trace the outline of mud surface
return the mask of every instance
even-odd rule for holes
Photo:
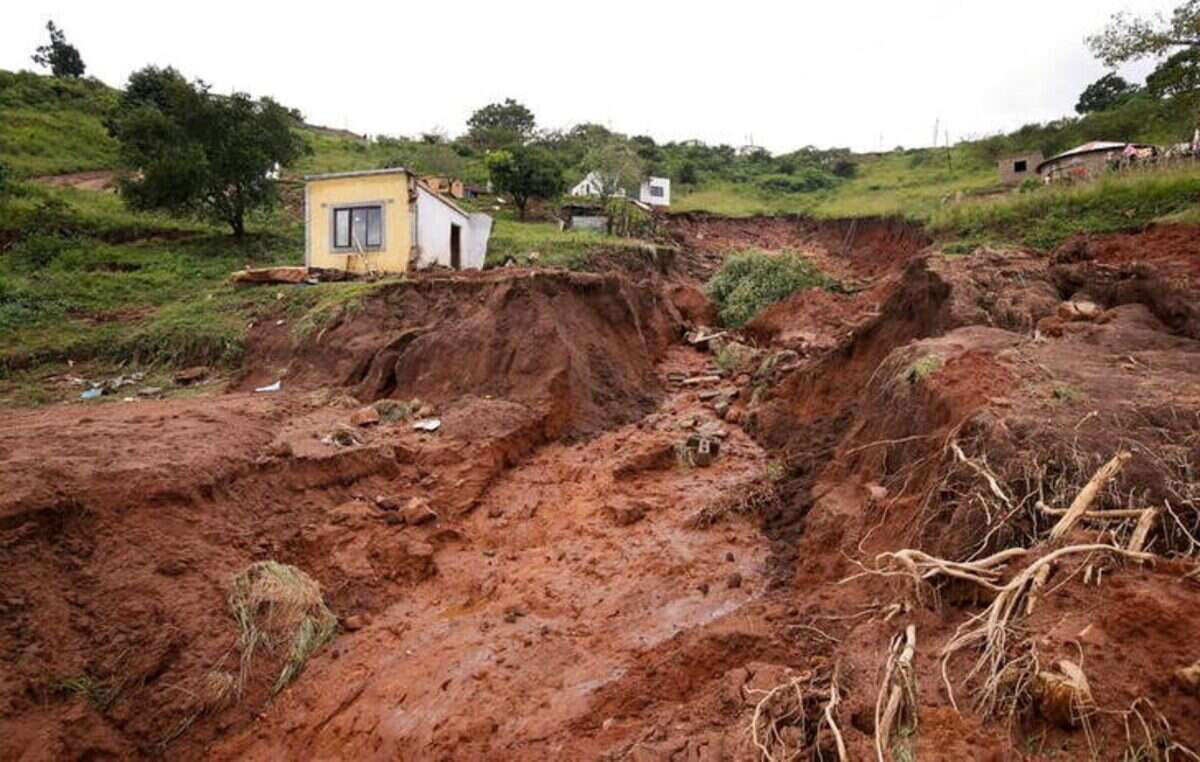
[[[248,365],[227,393],[190,400],[59,406],[4,414],[0,429],[0,743],[2,758],[837,760],[876,759],[878,743],[886,759],[1159,759],[1172,744],[1200,748],[1200,701],[1185,671],[1200,658],[1194,635],[1200,625],[1200,340],[1196,320],[1200,231],[1182,225],[1071,241],[1051,254],[1005,250],[944,257],[919,230],[891,221],[728,220],[691,214],[669,222],[679,256],[583,275],[530,270],[429,277],[389,287],[301,340],[267,320],[255,331]],[[284,689],[274,687],[288,647],[269,643],[249,662],[228,600],[234,575],[260,560],[289,564],[312,576],[341,626]],[[712,324],[701,283],[728,252],[752,247],[803,253],[853,287],[850,294],[804,291],[766,310],[737,335],[692,347],[684,331]],[[1036,596],[1025,590],[998,646],[952,644],[984,618],[1001,585],[1056,552]],[[1088,515],[1058,538],[1050,530],[1101,467],[1122,452],[1124,467],[1096,491],[1090,511],[1158,511],[1140,541],[1150,558],[1127,557],[1137,522]],[[987,585],[932,571],[916,584],[892,554],[908,548],[960,565],[1008,552]],[[1059,707],[1041,686],[1064,659],[1085,673],[1090,697]],[[894,639],[915,633],[911,671],[895,669]],[[736,339],[736,363],[714,364],[722,342]],[[281,377],[283,393],[248,391]],[[897,712],[884,712],[896,684]]]

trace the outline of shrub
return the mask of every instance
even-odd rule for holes
[[[771,192],[794,193],[809,193],[830,188],[838,183],[838,178],[828,172],[812,166],[797,169],[794,174],[782,175],[783,174],[767,175],[758,180],[758,185],[760,189]]]
[[[49,266],[59,255],[63,251],[73,245],[72,241],[57,236],[40,233],[35,233],[23,239],[13,246],[9,254],[10,260],[16,269],[31,272],[42,270]]]
[[[769,305],[782,300],[798,290],[815,287],[835,288],[837,284],[806,259],[790,253],[774,255],[758,251],[751,251],[729,256],[722,267],[708,283],[707,292],[716,304],[723,324],[732,327],[740,327]]]

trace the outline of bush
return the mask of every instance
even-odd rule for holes
[[[771,192],[794,193],[810,193],[833,187],[838,183],[838,178],[828,172],[816,167],[809,166],[797,169],[794,174],[785,175],[777,174],[763,176],[757,183],[760,189]]]
[[[837,284],[806,259],[790,253],[773,255],[758,251],[751,251],[730,256],[709,282],[707,288],[708,294],[716,303],[723,324],[730,327],[740,327],[769,305],[785,299],[796,291],[812,287],[835,288]]]
[[[34,233],[15,244],[9,253],[10,261],[15,268],[27,272],[32,272],[45,269],[57,258],[62,251],[73,246],[75,242],[55,235],[50,235],[42,233]]]

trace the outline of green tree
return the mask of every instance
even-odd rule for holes
[[[691,185],[695,185],[699,179],[697,167],[692,161],[685,161],[681,167],[678,179],[681,184]]]
[[[1100,32],[1087,38],[1086,43],[1095,56],[1108,66],[1113,67],[1126,62],[1148,57],[1162,57],[1175,48],[1181,47],[1192,48],[1200,47],[1200,0],[1188,0],[1173,10],[1169,18],[1160,13],[1149,16],[1135,16],[1123,11],[1113,15],[1108,25]]]
[[[1157,97],[1173,96],[1200,90],[1200,49],[1190,48],[1175,53],[1160,64],[1146,78],[1146,91]]]
[[[636,191],[645,175],[645,163],[629,144],[620,140],[612,139],[594,146],[588,150],[583,159],[583,165],[589,173],[594,172],[600,187],[599,195],[604,202],[613,197],[621,190]]]
[[[467,140],[472,144],[485,150],[494,150],[524,143],[533,136],[536,126],[535,116],[527,107],[509,97],[501,103],[490,104],[474,112],[467,122],[468,128]]]
[[[1114,72],[1110,72],[1086,87],[1081,94],[1075,108],[1076,113],[1083,114],[1105,111],[1124,102],[1137,93],[1139,89],[1136,85],[1131,84]]]
[[[31,59],[40,66],[49,67],[54,77],[63,78],[77,78],[83,76],[86,67],[77,48],[66,42],[64,33],[56,27],[53,21],[48,21],[47,26],[50,39],[48,44],[39,46]]]
[[[525,219],[529,200],[533,198],[552,199],[562,194],[566,187],[561,167],[550,152],[539,146],[515,146],[507,149],[490,152],[485,159],[495,191],[511,196],[521,219]]]
[[[228,224],[237,238],[244,236],[246,215],[253,210],[271,207],[276,201],[276,185],[269,175],[276,166],[285,166],[310,150],[302,137],[292,131],[299,115],[268,98],[255,100],[240,92],[229,96],[213,96],[204,82],[188,83],[176,70],[148,67],[131,75],[127,91],[108,122],[110,131],[119,142],[122,161],[131,174],[120,182],[120,193],[132,209],[159,210],[182,216],[192,216]]]

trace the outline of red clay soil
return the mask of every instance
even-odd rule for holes
[[[386,288],[298,343],[271,320],[257,329],[243,387],[283,378],[282,394],[239,392],[184,401],[70,405],[5,414],[0,429],[0,749],[1,758],[631,759],[674,760],[836,759],[839,735],[849,760],[876,759],[877,707],[893,637],[915,626],[912,693],[916,719],[890,735],[885,760],[1156,758],[1172,742],[1200,749],[1200,698],[1175,672],[1199,660],[1200,594],[1195,563],[1200,526],[1200,345],[1170,273],[1188,268],[1188,255],[1126,264],[1111,259],[1138,242],[1108,238],[1046,256],[1006,250],[943,258],[913,231],[866,222],[852,234],[870,253],[835,248],[851,228],[690,216],[677,221],[685,259],[669,270],[581,275],[528,271],[429,277]],[[996,662],[1005,666],[996,706],[983,705],[976,644],[953,653],[942,668],[943,649],[990,604],[996,592],[959,578],[931,576],[916,585],[879,555],[910,547],[958,563],[1010,548],[1025,549],[995,577],[998,585],[1058,547],[1129,542],[1134,522],[1082,521],[1061,541],[1047,538],[1054,516],[1119,449],[1132,453],[1127,466],[1097,496],[1093,509],[1163,508],[1146,541],[1154,563],[1139,564],[1099,550],[1058,560],[1030,615],[1023,599]],[[690,276],[721,256],[710,235],[730,250],[804,244],[867,286],[851,296],[806,291],[768,310],[737,337],[749,346],[735,368],[716,368],[715,355],[679,342],[684,326],[712,313]],[[260,652],[243,694],[214,701],[209,688],[235,670],[241,654],[227,600],[233,574],[263,559],[294,565],[315,577],[342,627],[287,689],[269,698],[284,653]],[[1060,726],[1032,685],[1061,658],[1081,665],[1093,693],[1085,728]],[[442,426],[426,434],[402,419],[355,426],[369,400],[415,398]],[[713,464],[696,466],[680,447],[698,434],[721,437]],[[1126,736],[1124,715],[1138,698],[1149,723],[1154,737]],[[406,520],[412,499],[433,514]],[[1096,302],[1085,314],[1061,301]],[[841,703],[826,709],[834,680]]]

